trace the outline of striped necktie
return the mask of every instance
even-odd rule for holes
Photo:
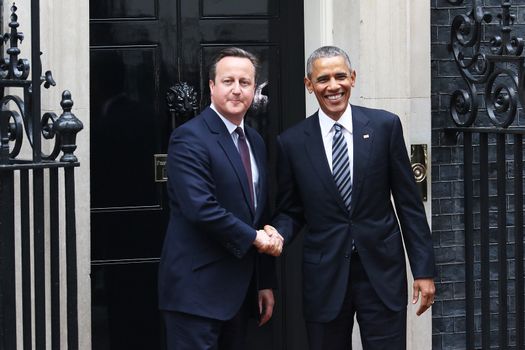
[[[347,143],[342,132],[342,126],[337,123],[333,125],[335,132],[333,137],[332,150],[332,160],[333,158],[332,166],[334,179],[343,200],[348,210],[350,210],[350,206],[352,189],[352,185],[349,160]]]

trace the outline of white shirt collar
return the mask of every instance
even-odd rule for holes
[[[234,133],[237,127],[241,127],[242,130],[245,131],[244,128],[244,119],[242,120],[240,125],[238,126],[227,119],[222,115],[221,115],[213,104],[213,102],[210,106],[211,109],[214,110],[223,122],[225,125],[229,133],[230,134]]]
[[[321,134],[323,138],[327,136],[331,131],[335,123],[338,123],[351,134],[353,133],[352,114],[351,105],[349,104],[342,116],[341,116],[337,122],[331,118],[321,109],[318,110],[319,119],[321,131]]]

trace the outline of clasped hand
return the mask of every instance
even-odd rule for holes
[[[263,230],[257,230],[257,234],[254,243],[253,243],[259,252],[267,254],[274,256],[279,256],[282,252],[284,240],[283,238],[275,228],[269,225],[265,225]]]

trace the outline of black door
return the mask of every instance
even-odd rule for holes
[[[197,92],[195,112],[210,102],[206,67],[216,51],[225,46],[239,46],[257,54],[262,62],[256,105],[250,111],[247,120],[266,138],[272,167],[275,159],[275,137],[282,130],[304,117],[303,59],[303,5],[301,0],[90,0],[91,163],[92,307],[93,349],[104,350],[161,349],[163,336],[160,316],[157,309],[156,284],[158,261],[167,221],[168,208],[164,183],[155,181],[158,162],[154,156],[166,153],[168,136],[172,128],[184,120],[180,114],[175,115],[168,106],[174,99],[172,86],[184,81]],[[304,334],[297,309],[299,293],[298,269],[285,263],[298,253],[293,251],[280,260],[281,287],[276,314],[271,325],[255,332],[255,323],[250,329],[250,349],[304,349]]]

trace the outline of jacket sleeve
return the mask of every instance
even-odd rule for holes
[[[414,278],[429,278],[434,277],[435,273],[434,257],[432,239],[423,204],[420,197],[411,168],[403,136],[402,126],[399,118],[395,116],[392,124],[390,144],[389,176],[391,180],[391,190],[404,241]]]
[[[283,237],[287,246],[296,236],[305,223],[303,211],[303,205],[298,191],[289,157],[280,137],[278,137],[277,142],[278,146],[277,177],[278,188],[277,195],[277,208],[276,215],[272,221],[273,225]]]
[[[180,128],[171,136],[168,154],[168,176],[170,195],[175,197],[182,213],[187,220],[219,242],[236,257],[241,258],[250,248],[256,236],[256,230],[229,212],[220,204],[215,196],[215,184],[210,168],[210,160],[209,152],[195,133],[190,128]]]

